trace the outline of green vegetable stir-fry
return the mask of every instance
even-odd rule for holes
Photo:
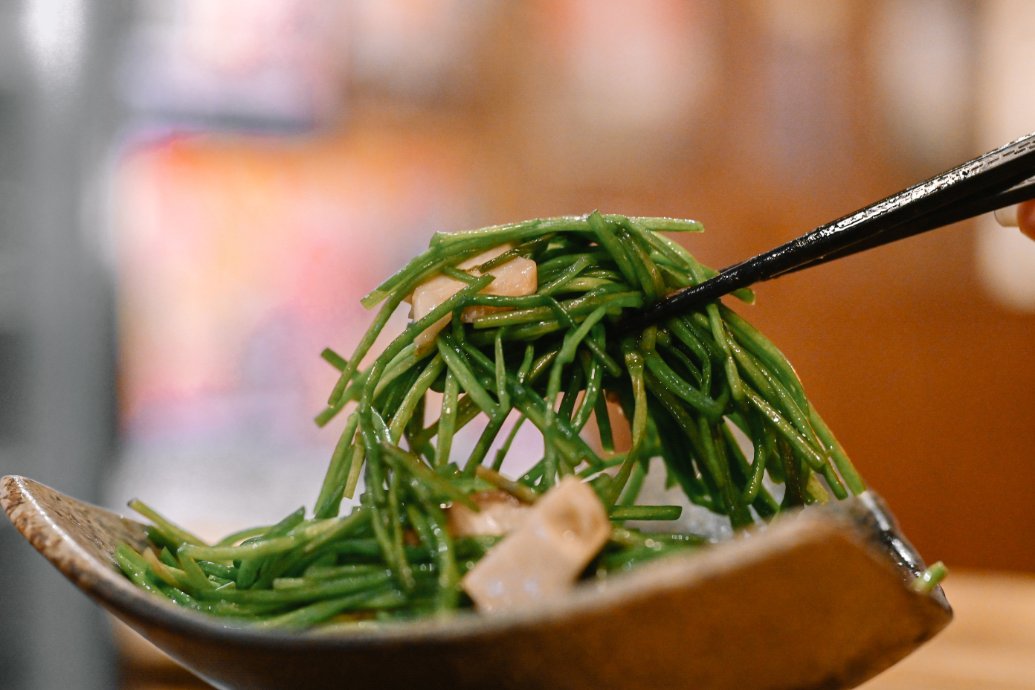
[[[116,557],[124,573],[138,585],[192,609],[270,627],[406,618],[482,605],[467,576],[529,522],[543,495],[580,480],[606,524],[602,547],[570,557],[570,569],[582,578],[603,576],[658,557],[702,547],[707,538],[664,530],[664,521],[680,517],[680,506],[640,504],[640,490],[652,459],[661,458],[670,485],[678,485],[690,503],[727,517],[734,529],[765,521],[785,509],[860,493],[866,488],[840,446],[807,399],[798,378],[780,352],[736,313],[721,303],[637,332],[622,332],[620,316],[715,274],[662,232],[701,231],[696,222],[596,214],[544,219],[433,237],[429,248],[362,300],[366,307],[383,306],[348,360],[328,349],[322,356],[341,372],[327,407],[316,419],[323,426],[341,414],[345,424],[311,516],[300,509],[274,525],[245,530],[209,546],[138,502],[130,504],[151,521],[149,549],[120,548]],[[535,427],[543,439],[541,458],[520,458],[524,472],[517,476],[510,447],[522,425]],[[369,352],[390,316],[405,302],[411,302],[413,321],[379,353]],[[546,545],[543,553],[511,554],[514,568],[530,568],[530,579],[555,547],[562,561],[567,547]],[[453,445],[459,431],[471,424],[481,431],[472,450],[460,454]],[[629,428],[629,447],[615,449],[618,425]],[[342,500],[353,497],[363,483],[357,506],[342,516]],[[651,521],[658,531],[627,527],[626,520]]]

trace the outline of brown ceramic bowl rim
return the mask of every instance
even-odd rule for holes
[[[700,552],[663,559],[601,582],[585,583],[575,588],[569,595],[520,610],[486,615],[467,611],[441,618],[358,626],[354,629],[338,628],[328,632],[310,631],[260,630],[183,608],[168,600],[142,590],[120,574],[111,563],[103,563],[75,540],[36,500],[35,490],[56,491],[31,479],[15,475],[3,477],[2,499],[13,520],[17,501],[32,503],[26,535],[33,546],[56,564],[62,573],[102,605],[130,618],[177,633],[244,646],[290,649],[366,649],[403,642],[451,641],[535,626],[550,620],[569,617],[656,594],[660,590],[681,588],[685,583],[720,577],[736,563],[741,567],[776,550],[788,548],[802,533],[844,535],[844,525],[851,523],[843,505],[815,507],[781,519],[763,528],[766,539],[758,539],[758,530],[749,531],[732,540],[709,546]],[[66,496],[67,500],[116,517],[135,526],[140,524],[113,512]],[[59,534],[61,539],[48,543],[44,533]],[[873,548],[874,559],[888,561]],[[861,542],[866,536],[853,524]]]

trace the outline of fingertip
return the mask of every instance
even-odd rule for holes
[[[1018,207],[1017,212],[1018,226],[1022,233],[1033,240],[1035,240],[1035,199],[1021,203]]]

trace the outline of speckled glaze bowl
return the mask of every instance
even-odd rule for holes
[[[908,584],[924,566],[877,497],[869,493],[836,505],[808,509],[778,520],[765,529],[691,555],[663,560],[604,583],[584,585],[564,600],[501,616],[458,615],[445,619],[325,633],[268,632],[227,625],[224,621],[185,610],[136,588],[115,569],[113,551],[120,541],[141,545],[145,533],[141,524],[69,497],[25,477],[7,476],[0,485],[0,501],[10,519],[31,544],[87,595],[206,681],[220,688],[339,688],[343,687],[476,688],[851,688],[887,668],[942,629],[952,617],[940,588],[929,594],[916,593]]]

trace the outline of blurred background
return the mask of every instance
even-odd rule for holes
[[[325,345],[348,353],[367,317],[356,301],[380,279],[425,245],[430,233],[538,216],[604,211],[697,218],[709,232],[689,239],[697,256],[717,267],[733,263],[1034,128],[1035,4],[1019,0],[646,0],[642,2],[455,0],[8,0],[0,5],[0,474],[22,473],[90,501],[119,507],[136,495],[200,532],[218,534],[311,505],[337,433],[311,424],[336,376],[317,356]],[[1035,477],[1035,242],[982,219],[767,284],[746,313],[795,363],[809,393],[874,489],[883,494],[922,553],[953,568],[1035,572],[1030,484]],[[0,524],[0,679],[3,688],[158,688],[181,682],[145,666],[99,611],[42,561],[4,519]]]

